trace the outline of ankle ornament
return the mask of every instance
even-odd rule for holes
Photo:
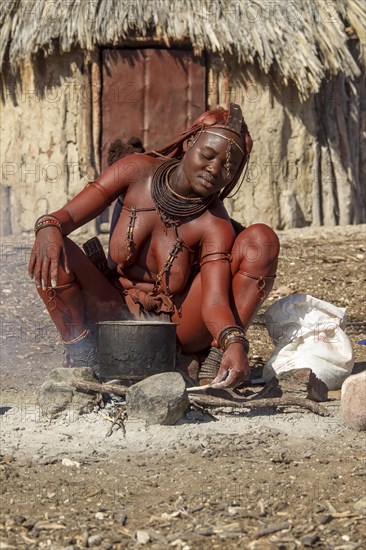
[[[85,329],[80,335],[73,339],[67,342],[63,340],[63,344],[66,346],[69,346],[77,343],[83,340],[86,336],[90,334],[90,331],[87,329]]]
[[[64,347],[64,359],[63,366],[67,368],[84,367],[92,368],[97,376],[99,376],[98,345],[97,338],[93,335],[89,329],[85,329],[79,336],[68,342],[63,341]]]
[[[222,356],[223,358],[223,350],[213,347],[211,347],[208,355],[202,364],[199,371],[198,377],[200,382],[203,380],[207,383],[211,383],[216,377],[220,367]]]

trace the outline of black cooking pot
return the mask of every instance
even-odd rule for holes
[[[176,352],[176,324],[168,322],[138,321],[127,320],[129,321],[109,321],[99,322],[99,354],[100,376],[103,380],[121,379],[125,385],[130,385],[151,375],[175,370]]]

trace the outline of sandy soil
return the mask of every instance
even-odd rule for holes
[[[188,549],[215,548],[291,549],[308,547],[344,550],[362,549],[365,542],[365,504],[359,503],[366,490],[366,453],[364,433],[352,432],[343,424],[339,409],[339,392],[332,392],[327,406],[332,416],[323,418],[306,411],[288,409],[284,412],[265,410],[217,415],[217,422],[193,410],[176,427],[146,426],[140,421],[126,421],[126,437],[120,429],[106,438],[109,423],[96,412],[79,417],[72,408],[54,420],[42,417],[36,402],[36,390],[49,371],[60,365],[61,345],[31,282],[24,274],[29,253],[29,240],[25,239],[2,241],[2,399],[0,413],[1,439],[1,491],[0,548],[132,548],[136,547]],[[366,369],[365,349],[356,342],[366,337],[365,314],[365,226],[330,229],[298,229],[280,233],[282,249],[276,285],[267,305],[278,299],[280,286],[286,286],[296,292],[309,294],[347,308],[349,321],[347,331],[354,348],[356,360],[354,373]],[[249,333],[253,378],[257,377],[273,348],[259,314]]]

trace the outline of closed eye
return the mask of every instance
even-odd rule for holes
[[[211,153],[203,152],[201,150],[201,156],[206,160],[213,160],[215,157],[215,155]]]

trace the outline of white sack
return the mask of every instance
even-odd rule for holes
[[[300,368],[310,368],[320,380],[326,383],[330,391],[339,389],[347,376],[351,373],[354,363],[354,356],[350,340],[344,331],[346,324],[346,308],[340,308],[306,294],[296,294],[282,298],[269,307],[264,316],[267,329],[276,349],[264,366],[263,377],[266,381],[281,373]]]

